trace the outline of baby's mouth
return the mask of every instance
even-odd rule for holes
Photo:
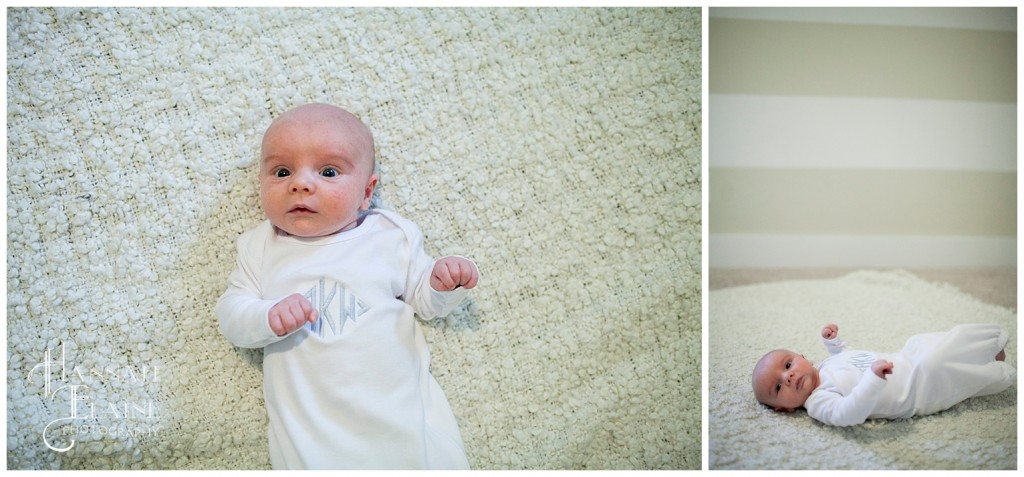
[[[303,205],[298,205],[289,210],[289,213],[302,214],[311,214],[316,212],[312,209]]]

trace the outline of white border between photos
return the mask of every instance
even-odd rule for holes
[[[1024,3],[1017,1],[991,1],[982,3],[965,1],[918,1],[888,2],[873,0],[858,2],[852,6],[850,2],[822,1],[791,1],[787,2],[767,1],[712,1],[702,2],[702,139],[702,276],[702,456],[702,473],[709,472],[708,411],[708,375],[709,371],[708,350],[709,249],[708,244],[709,230],[708,226],[709,194],[708,174],[709,164],[708,108],[709,89],[708,82],[708,29],[709,9],[713,7],[819,7],[842,6],[873,7],[1016,7],[1018,28],[1024,18]],[[1022,148],[1020,135],[1021,127],[1021,77],[1022,41],[1018,31],[1017,42],[1017,164],[1017,217],[1018,231],[1021,223],[1021,199],[1020,188],[1022,173],[1019,166]],[[1018,232],[1017,247],[1017,298],[1024,288],[1019,277],[1021,265],[1021,245]],[[1017,448],[1018,470],[1021,453],[1020,435],[1022,427],[1020,417],[1018,413],[1017,426]],[[729,475],[743,471],[715,471],[716,474]],[[825,471],[812,471],[809,475],[826,475]],[[863,475],[868,471],[854,471],[853,475]],[[1021,403],[1021,396],[1018,392],[1018,411]],[[972,471],[953,471],[959,475]],[[1017,470],[1001,472],[1016,474]],[[887,474],[899,471],[882,471]],[[1018,354],[1022,347],[1017,346]]]

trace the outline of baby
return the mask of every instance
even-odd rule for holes
[[[369,207],[376,182],[373,138],[368,128],[350,112],[325,104],[310,104],[287,111],[271,123],[263,137],[259,175],[261,205],[268,219],[238,238],[238,268],[228,277],[228,288],[215,307],[221,332],[233,345],[263,349],[264,394],[269,420],[269,448],[273,469],[306,468],[469,469],[456,419],[440,387],[429,372],[429,351],[413,312],[427,320],[450,313],[479,281],[476,264],[466,258],[450,256],[435,261],[424,252],[422,235],[414,224],[392,212]]]
[[[778,411],[789,412],[804,406],[810,416],[826,424],[840,426],[853,426],[874,418],[896,419],[941,412],[968,398],[998,393],[1015,383],[1015,369],[1004,362],[1008,332],[995,325],[981,324],[959,325],[946,332],[921,334],[910,337],[900,352],[887,354],[846,349],[845,343],[838,338],[838,326],[829,323],[820,334],[831,356],[816,367],[802,355],[786,350],[774,350],[762,357],[754,368],[752,382],[755,396],[758,401]]]

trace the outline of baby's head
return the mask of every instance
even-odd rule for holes
[[[820,383],[819,373],[812,363],[801,355],[787,350],[778,349],[768,353],[758,361],[753,372],[752,383],[755,396],[758,401],[778,411],[791,412],[798,408],[802,407],[808,397]]]
[[[308,104],[287,111],[274,120],[265,132],[262,143],[259,178],[261,205],[268,219],[278,228],[292,235],[304,237],[313,237],[329,235],[355,227],[363,211],[369,208],[373,192],[378,180],[375,174],[374,142],[370,130],[356,117],[343,109],[324,104]]]

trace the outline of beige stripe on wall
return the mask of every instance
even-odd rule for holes
[[[931,99],[1016,102],[1016,32],[943,28],[854,25],[710,18],[709,23],[709,89],[711,93],[787,95],[927,98]]]
[[[710,167],[709,172],[709,233],[718,234],[899,235],[1012,236],[1016,234],[1016,174],[1012,172],[900,170],[852,170],[721,168]]]

